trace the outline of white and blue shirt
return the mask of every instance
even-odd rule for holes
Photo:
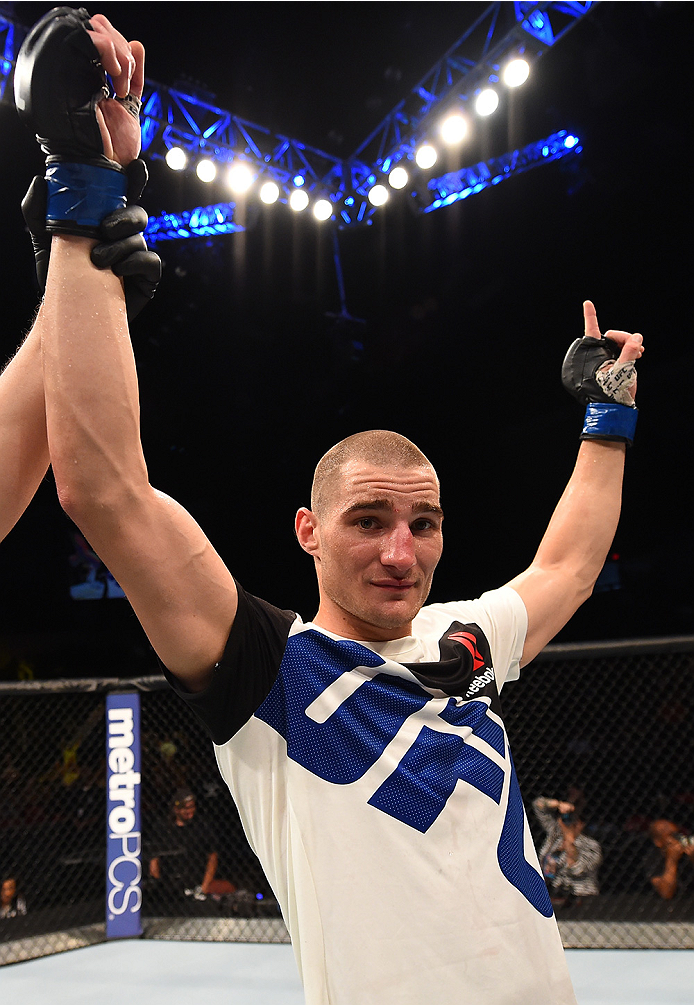
[[[309,1005],[576,1005],[558,931],[526,819],[502,717],[499,693],[506,679],[516,679],[527,627],[526,609],[516,591],[505,586],[474,601],[429,605],[414,618],[412,637],[376,644],[345,640],[239,590],[239,609],[227,648],[210,687],[201,694],[180,693],[205,722],[213,738],[219,767],[237,804],[245,832],[273,888],[292,940]]]

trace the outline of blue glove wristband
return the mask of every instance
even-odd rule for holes
[[[124,171],[86,163],[57,162],[48,165],[46,172],[47,198],[46,228],[49,233],[65,233],[86,236],[98,236],[98,228],[104,218],[115,210],[125,208],[128,179]]]
[[[591,402],[587,405],[581,439],[598,439],[622,441],[631,446],[633,441],[638,414],[638,409],[616,403]]]

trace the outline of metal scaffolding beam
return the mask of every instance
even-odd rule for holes
[[[370,164],[371,168],[386,172],[399,160],[412,157],[416,145],[431,132],[434,118],[438,118],[447,107],[464,107],[481,88],[497,84],[502,63],[512,55],[520,55],[531,64],[559,40],[598,3],[548,3],[496,2],[491,4],[403,99],[356,149],[353,157]]]
[[[485,189],[531,169],[581,151],[580,140],[563,130],[523,148],[430,180],[422,193],[402,193],[404,199],[415,198],[420,211],[426,213],[479,193]],[[234,219],[235,203],[227,202],[198,208],[178,214],[166,213],[150,218],[146,233],[148,244],[153,245],[161,241],[193,237],[211,236],[243,230],[244,226]]]

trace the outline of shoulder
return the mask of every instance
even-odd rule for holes
[[[510,587],[504,586],[487,592],[474,600],[429,604],[421,610],[413,621],[413,634],[419,637],[430,635],[440,636],[452,622],[479,627],[489,645],[498,686],[502,686],[505,680],[517,678],[528,624],[526,608],[518,593]]]
[[[502,619],[512,622],[518,621],[527,627],[527,613],[522,600],[517,592],[507,585],[484,593],[477,599],[430,604],[424,607],[415,618],[414,625],[418,627],[449,620],[477,622],[484,628],[486,624],[491,624]]]

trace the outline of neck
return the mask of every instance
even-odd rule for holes
[[[373,642],[379,642],[392,641],[409,636],[412,632],[412,621],[392,626],[378,626],[364,620],[353,614],[333,605],[328,606],[322,600],[318,611],[312,622],[319,627],[338,636],[356,641]]]

